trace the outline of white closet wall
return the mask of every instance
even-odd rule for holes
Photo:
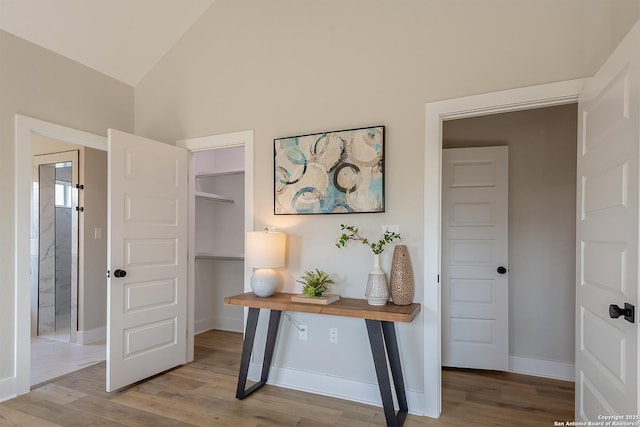
[[[199,152],[195,153],[192,164],[196,171],[195,236],[196,259],[195,270],[195,333],[199,333],[212,329],[242,332],[243,328],[243,312],[224,306],[223,297],[243,293],[244,282],[244,147],[234,147]]]

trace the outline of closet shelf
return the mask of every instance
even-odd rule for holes
[[[198,191],[196,191],[195,196],[198,198],[208,199],[210,200],[223,202],[228,203],[234,203],[233,199],[229,197],[217,194]]]
[[[195,259],[198,260],[228,260],[243,261],[245,256],[241,255],[220,255],[212,254],[200,253],[195,255]]]
[[[195,173],[195,177],[196,179],[205,178],[213,178],[221,176],[231,175],[244,174],[244,170],[240,170],[238,171],[216,172],[203,172],[205,171]]]

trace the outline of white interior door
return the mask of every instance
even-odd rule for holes
[[[609,306],[613,304],[623,307],[625,303],[637,306],[638,288],[638,207],[639,185],[638,163],[640,136],[640,25],[638,23],[585,89],[579,99],[578,152],[577,236],[576,385],[576,419],[587,421],[599,421],[601,415],[623,415],[634,416],[638,414],[638,382],[637,323],[610,317]]]
[[[508,307],[508,147],[483,147],[476,148],[444,149],[442,156],[442,281],[442,366],[500,370],[509,370]]]
[[[114,130],[109,130],[108,140],[109,152],[109,213],[108,268],[110,272],[108,280],[107,358],[107,391],[115,390],[186,362],[187,358],[187,175],[187,150]]]

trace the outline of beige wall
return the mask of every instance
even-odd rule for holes
[[[86,147],[84,151],[84,179],[81,183],[86,187],[82,190],[84,199],[83,225],[84,229],[84,242],[83,253],[84,257],[83,268],[84,286],[79,296],[81,303],[82,310],[79,314],[79,330],[89,332],[106,326],[107,286],[106,274],[107,264],[107,152]],[[100,228],[102,232],[102,239],[95,239],[95,228]]]
[[[624,37],[638,20],[640,16],[640,0],[610,0],[610,20],[609,24],[610,32],[610,51],[613,51]]]
[[[566,363],[574,363],[575,295],[575,210],[577,123],[576,104],[449,121],[443,123],[443,147],[450,148],[508,145],[509,149],[509,326],[511,356]]]
[[[132,88],[51,52],[45,50],[0,30],[0,193],[4,197],[0,207],[0,296],[0,343],[0,382],[14,375],[15,307],[14,270],[14,212],[15,208],[14,177],[14,117],[16,113],[91,132],[104,135],[109,127],[119,128],[127,131],[133,131],[133,92]]]
[[[410,252],[417,281],[416,301],[422,302],[423,240],[438,238],[424,235],[423,202],[434,197],[423,192],[424,116],[426,102],[593,75],[609,53],[611,3],[597,0],[473,1],[448,0],[383,2],[282,0],[267,2],[252,0],[217,0],[196,24],[135,89],[136,133],[171,143],[178,139],[250,129],[255,131],[255,229],[272,224],[289,233],[287,267],[282,272],[287,291],[300,289],[294,280],[305,270],[316,267],[329,271],[336,282],[334,291],[345,296],[362,297],[367,274],[372,265],[372,254],[360,245],[338,250],[334,245],[341,222],[356,225],[370,237],[379,234],[382,225],[398,225]],[[379,124],[386,125],[386,210],[385,214],[301,216],[273,216],[273,138]],[[276,366],[374,383],[364,326],[358,321],[299,316],[298,321],[309,326],[309,340],[302,345],[287,322],[281,337]],[[408,390],[419,393],[423,390],[423,331],[421,315],[412,325],[398,327]],[[340,344],[328,347],[328,327],[339,326]],[[383,268],[389,271],[391,250],[383,253]]]

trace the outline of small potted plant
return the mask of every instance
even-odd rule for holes
[[[306,271],[302,277],[296,281],[303,284],[303,294],[292,296],[292,301],[296,302],[318,304],[329,304],[338,300],[340,296],[336,294],[325,294],[328,289],[328,285],[333,284],[333,280],[329,278],[329,274],[316,268],[315,271]]]
[[[316,268],[315,271],[306,271],[302,277],[296,281],[303,284],[303,293],[310,297],[321,297],[328,289],[328,285],[334,283],[332,279],[329,278],[329,274]]]

